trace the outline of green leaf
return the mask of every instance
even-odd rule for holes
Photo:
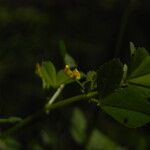
[[[86,133],[87,123],[85,117],[83,113],[80,109],[76,108],[73,112],[72,119],[71,118],[71,123],[70,132],[73,138],[77,143],[81,144],[85,141],[86,137]]]
[[[68,65],[72,68],[78,67],[76,65],[76,63],[73,57],[68,53],[67,54],[66,46],[63,40],[60,40],[59,42],[59,46],[61,54],[64,60],[65,65]]]
[[[64,70],[60,70],[57,74],[57,78],[56,76],[57,80],[56,78],[57,84],[56,82],[57,86],[61,86],[60,85],[65,83],[65,84],[73,82],[74,80],[67,75],[65,74]]]
[[[149,54],[146,50],[145,48],[140,48],[140,47],[136,49],[134,46],[134,53],[131,59],[132,59],[131,62],[131,67],[130,74],[128,78],[128,82],[131,83],[132,83],[136,84],[140,86],[141,85],[145,86],[150,87],[150,78],[149,80],[150,72],[150,58]],[[131,51],[133,50],[130,47]]]
[[[122,150],[124,149],[120,147],[120,146],[110,139],[105,135],[101,133],[101,132],[96,129],[94,129],[92,133],[89,141],[87,146],[87,150]]]
[[[131,79],[127,82],[129,82],[129,84],[134,84],[138,86],[144,86],[148,88],[150,88],[150,74],[146,74],[148,75],[145,75]]]
[[[147,51],[143,48],[140,48],[136,50],[136,53],[133,59],[133,64],[130,65],[135,66],[137,67],[132,67],[133,70],[132,71],[129,77],[128,78],[128,82],[132,84],[136,84],[140,86],[145,86],[150,88],[150,57]]]
[[[116,88],[118,88],[122,79],[123,75],[123,65],[120,61],[119,59],[113,59],[113,60],[109,62],[104,64],[105,65],[102,65],[98,71],[98,78],[97,76],[98,84],[98,90],[101,96],[104,97],[108,95],[113,92]]]
[[[56,71],[55,67],[52,62],[48,61],[44,61],[46,62],[42,62],[41,66],[40,64],[37,64],[36,72],[42,80],[43,84],[43,88],[47,88],[47,89],[51,87],[56,88],[57,88],[62,84],[66,84],[76,81],[74,80],[67,75],[64,71],[65,70],[61,70],[56,73]]]
[[[134,45],[130,43],[131,52],[132,56],[130,72],[126,78],[127,87],[113,91],[115,92],[110,95],[106,95],[108,96],[103,99],[102,98],[101,105],[102,109],[110,115],[115,119],[125,125],[129,127],[133,127],[133,128],[142,126],[147,123],[150,122],[150,57],[147,51],[143,48],[139,48],[135,49]]]
[[[64,60],[65,64],[69,65],[72,69],[73,68],[77,67],[76,64],[76,63],[72,56],[67,53],[66,53],[64,57]]]
[[[135,78],[141,77],[146,75],[150,75],[150,56],[146,57],[138,67],[133,71],[129,77],[129,80],[131,80]]]
[[[113,93],[104,99],[102,101],[102,109],[110,115],[115,119],[121,123],[128,127],[133,127],[131,128],[139,127],[149,122],[150,120],[150,89],[142,87],[131,85],[128,86],[128,87],[121,89],[118,90]]]
[[[134,49],[134,53],[132,53],[131,60],[130,72],[133,72],[133,70],[137,69],[141,63],[142,63],[144,59],[147,59],[145,58],[149,56],[149,55],[146,49],[141,47],[140,47],[136,49]],[[131,48],[131,53],[133,51],[131,47],[130,50]]]
[[[41,77],[43,84],[43,88],[48,88],[52,87],[55,88],[56,86],[56,71],[55,67],[52,62],[48,61],[44,62],[42,62],[42,65],[37,64],[37,68],[36,73]]]

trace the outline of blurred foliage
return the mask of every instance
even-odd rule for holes
[[[90,140],[87,147],[87,150],[98,150],[102,149],[113,150],[123,150],[123,148],[122,148],[118,145],[112,141],[106,136],[96,129],[94,129],[90,138]]]
[[[6,118],[13,116],[24,117],[38,110],[44,105],[46,101],[45,97],[49,97],[53,92],[53,90],[47,91],[42,91],[41,82],[35,74],[35,64],[44,60],[50,60],[55,62],[58,70],[64,68],[63,60],[59,52],[59,42],[61,39],[65,41],[67,49],[76,58],[79,69],[84,71],[97,69],[97,67],[114,57],[122,24],[126,25],[124,29],[118,55],[124,63],[130,64],[129,55],[129,41],[133,41],[136,45],[146,47],[149,51],[150,47],[150,31],[148,19],[150,14],[150,2],[146,0],[141,1],[139,0],[124,1],[118,0],[107,0],[95,1],[83,0],[84,1],[75,0],[69,1],[59,0],[25,0],[1,0],[0,3],[0,114],[1,118]],[[10,149],[49,149],[59,150],[75,149],[81,150],[84,148],[73,139],[70,133],[69,127],[72,117],[70,112],[74,110],[73,108],[79,106],[78,103],[73,106],[52,112],[48,117],[18,132],[12,137],[5,139],[0,139],[0,148],[5,150]],[[134,130],[127,129],[113,120],[102,112],[96,113],[96,106],[90,107],[86,104],[79,103],[89,123],[86,131],[92,130],[96,128],[96,138],[93,142],[97,143],[97,139],[102,139],[106,141],[101,131],[111,139],[126,149],[133,149],[146,150],[150,149],[150,138],[149,134],[150,130],[148,125],[138,129]],[[68,87],[62,97],[75,95],[80,91],[73,91],[74,87]],[[0,133],[12,125],[11,124],[0,126]],[[129,11],[126,21],[121,24],[125,11]],[[146,59],[143,63],[145,65],[150,60]],[[144,83],[139,78],[137,82]],[[144,78],[149,81],[149,77],[145,76]],[[126,9],[129,5],[131,9]]]
[[[80,144],[83,144],[86,138],[86,134],[87,122],[84,116],[84,115],[81,110],[77,108],[75,109],[74,109],[71,121],[71,125],[70,130],[72,136],[75,141]]]
[[[89,137],[87,135],[87,122],[85,117],[81,110],[77,108],[75,108],[73,112],[72,119],[71,128],[70,132],[71,131],[72,138],[78,143],[83,145],[84,143],[84,149],[89,150],[98,150],[102,149],[113,150],[123,150],[123,148],[122,148],[111,140],[106,136],[101,133],[101,132],[94,128],[94,130],[93,128]]]

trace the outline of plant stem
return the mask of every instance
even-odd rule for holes
[[[45,108],[47,111],[48,114],[49,110],[48,112],[47,108],[49,108],[51,104],[52,106],[52,104],[57,98],[60,94],[64,88],[65,84],[61,84],[60,86],[54,94],[50,99],[46,105]]]
[[[78,101],[83,100],[88,100],[90,98],[94,97],[98,95],[98,92],[96,91],[92,92],[86,94],[83,94],[69,98],[58,102],[51,105],[48,106],[50,107],[45,108],[45,107],[38,111],[27,117],[21,122],[17,123],[16,125],[2,133],[0,136],[1,137],[6,136],[12,134],[20,129],[22,129],[24,127],[37,121],[41,118],[42,118],[47,115],[46,111],[49,111],[63,107]]]
[[[89,93],[76,96],[72,97],[62,101],[56,103],[50,106],[48,109],[50,111],[54,109],[55,109],[66,106],[72,103],[82,100],[88,100],[88,99],[93,97],[99,94],[98,93],[96,90],[95,92],[91,92]]]

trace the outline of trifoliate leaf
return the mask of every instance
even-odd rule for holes
[[[131,62],[132,70],[130,74],[127,78],[126,81],[128,85],[127,87],[119,89],[110,95],[105,98],[103,100],[101,105],[103,110],[113,117],[115,119],[125,125],[129,127],[133,127],[133,128],[142,126],[147,123],[150,122],[150,57],[147,51],[143,48],[139,48],[136,50],[134,50],[134,54],[132,59]]]

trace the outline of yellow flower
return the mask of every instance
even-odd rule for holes
[[[65,65],[64,72],[69,76],[72,78],[79,80],[81,77],[81,75],[77,68],[73,69],[71,69],[69,65]]]
[[[76,69],[73,70],[73,75],[75,79],[79,80],[81,77],[81,76],[80,72]]]

